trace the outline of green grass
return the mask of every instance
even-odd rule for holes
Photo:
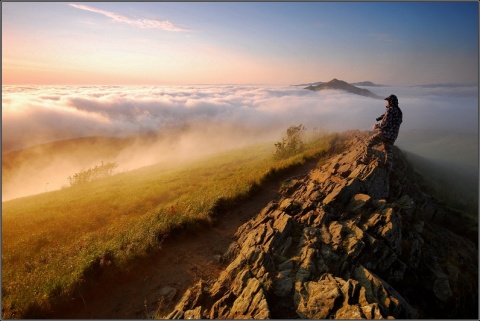
[[[211,223],[218,207],[231,205],[243,199],[267,179],[282,171],[328,151],[336,138],[337,134],[323,134],[321,138],[311,141],[302,153],[287,159],[277,160],[273,157],[274,150],[273,143],[256,145],[219,154],[211,157],[181,165],[157,164],[82,185],[38,195],[2,202],[2,301],[3,317],[14,318],[30,317],[35,309],[43,309],[75,290],[77,286],[89,280],[100,268],[111,265],[125,270],[136,257],[143,256],[160,246],[162,238],[178,228],[195,228],[200,225]]]

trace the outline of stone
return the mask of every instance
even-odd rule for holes
[[[349,204],[347,205],[346,210],[350,212],[358,212],[364,207],[371,202],[371,198],[369,195],[363,194],[356,194],[351,200]]]
[[[287,198],[285,199],[280,203],[279,208],[280,210],[284,211],[292,205],[293,201],[292,199]]]
[[[436,297],[441,300],[441,301],[446,302],[453,296],[448,279],[446,278],[438,278],[434,281],[433,290],[433,291]]]
[[[385,199],[381,199],[377,200],[372,200],[372,206],[379,212],[383,210],[387,205],[387,203]]]
[[[184,312],[188,310],[194,309],[201,302],[204,297],[203,288],[206,286],[203,280],[199,280],[196,284],[188,289],[184,294],[177,305],[175,307],[173,312],[166,318],[179,318],[183,318]]]
[[[295,265],[294,261],[290,259],[284,262],[279,265],[278,265],[277,269],[280,271],[288,270],[292,270],[293,269]]]
[[[224,259],[222,255],[214,255],[213,257],[214,261],[218,264],[223,263]]]
[[[343,320],[356,319],[364,319],[363,314],[364,316],[364,314],[360,306],[356,305],[345,305],[340,308],[335,314],[334,318],[337,319]]]
[[[341,150],[301,179],[292,179],[283,189],[284,193],[268,204],[250,220],[238,228],[233,242],[222,256],[228,264],[207,291],[203,282],[192,285],[184,294],[168,317],[177,319],[202,317],[216,319],[257,318],[303,318],[326,319],[330,318],[349,319],[357,318],[378,319],[410,319],[418,317],[436,319],[440,317],[475,319],[478,315],[478,250],[474,243],[451,231],[447,223],[440,227],[440,222],[446,222],[450,212],[421,190],[414,177],[409,175],[406,162],[400,150],[394,148],[395,168],[389,177],[382,163],[374,159],[367,165],[353,163],[362,156],[365,147],[360,143],[368,138],[370,133],[356,131],[349,134],[340,135],[337,148]],[[383,151],[380,147],[374,151],[381,160]]]
[[[385,319],[382,315],[379,308],[378,304],[374,303],[372,304],[366,305],[361,307],[362,312],[364,316],[368,319]]]
[[[242,292],[234,302],[228,317],[232,319],[247,318],[269,318],[270,313],[268,307],[264,293],[259,281],[255,278],[250,278],[247,284]]]
[[[195,309],[191,310],[189,310],[185,311],[184,315],[184,319],[203,319],[201,313],[201,306],[197,306]]]
[[[160,298],[161,299],[165,301],[170,302],[175,296],[177,292],[177,291],[175,288],[167,286],[165,286],[160,289],[158,294]]]
[[[325,244],[329,244],[336,250],[342,245],[343,237],[342,233],[343,229],[343,225],[336,221],[333,221],[330,225],[328,231],[331,237],[330,238],[330,242],[329,242]]]
[[[282,275],[275,283],[274,286],[274,292],[277,296],[282,297],[286,297],[292,290],[294,282],[292,278],[287,275],[283,274]]]
[[[246,316],[251,303],[254,296],[260,289],[260,282],[255,278],[249,278],[245,287],[241,289],[242,291],[238,296],[233,305],[231,315],[233,318],[237,318],[240,316]]]
[[[383,199],[389,196],[389,182],[388,175],[385,171],[381,170],[373,170],[367,177],[364,182],[365,187],[368,195],[369,195],[374,199]]]
[[[323,204],[328,205],[336,200],[337,197],[341,194],[343,190],[343,186],[337,186],[336,188],[323,199]]]
[[[338,172],[341,176],[346,178],[347,177],[350,175],[351,171],[351,164],[347,164],[349,163],[345,164],[344,164],[338,168]]]
[[[166,319],[175,319],[173,320],[183,319],[184,315],[184,311],[175,310],[166,316]]]
[[[303,283],[298,282],[295,284],[294,305],[295,303],[297,313],[300,318],[317,319],[328,319],[333,314],[335,305],[342,300],[343,296],[337,283],[331,275],[328,275],[317,282],[312,282],[314,281]]]
[[[362,173],[366,170],[367,166],[360,164],[359,165],[355,167],[355,168],[350,174],[347,178],[353,179],[361,176]]]
[[[381,313],[396,318],[414,318],[417,316],[416,312],[403,297],[384,281],[364,267],[359,265],[354,271],[355,279],[358,280],[363,289],[365,289],[364,294],[363,305],[367,305],[364,303],[377,303],[383,313]]]
[[[231,288],[233,293],[238,296],[240,295],[250,279],[251,279],[252,275],[249,270],[250,269],[245,268],[242,272],[238,273],[236,277],[232,283]]]
[[[318,183],[322,183],[328,181],[330,177],[330,173],[325,172],[323,171],[315,170],[311,172],[310,177],[314,182]]]
[[[231,292],[227,292],[226,294],[213,304],[210,310],[210,316],[209,314],[210,319],[228,319],[230,314],[231,308],[232,305],[236,298],[236,296]]]

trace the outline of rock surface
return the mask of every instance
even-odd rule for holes
[[[342,151],[323,162],[307,176],[290,180],[280,192],[281,196],[266,206],[257,216],[240,227],[236,234],[236,239],[222,258],[226,266],[218,279],[210,284],[200,281],[188,290],[167,318],[177,319],[298,318],[326,319],[330,318],[345,319],[362,318],[373,319],[396,318],[478,318],[478,252],[476,244],[454,233],[437,218],[443,215],[448,215],[448,211],[439,207],[432,198],[422,192],[411,175],[411,171],[401,152],[395,147],[394,170],[389,176],[383,165],[385,153],[379,148],[368,165],[356,162],[362,155],[369,132],[345,132]]]

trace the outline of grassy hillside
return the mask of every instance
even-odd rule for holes
[[[130,261],[160,246],[162,238],[176,228],[194,228],[199,224],[210,223],[219,204],[229,205],[245,197],[266,179],[278,172],[301,163],[307,158],[328,151],[338,135],[324,134],[307,144],[303,152],[287,159],[277,159],[272,156],[274,152],[273,144],[260,144],[224,153],[182,166],[159,164],[120,174],[98,181],[57,191],[17,199],[2,203],[2,301],[3,317],[23,317],[35,309],[44,308],[88,279],[100,269],[111,265],[121,269],[127,268]]]
[[[134,137],[119,138],[111,137],[85,137],[54,142],[37,145],[20,150],[2,154],[2,199],[7,200],[33,194],[43,193],[47,190],[57,189],[66,184],[66,177],[77,169],[86,168],[103,160],[116,160],[121,153],[131,149],[135,146],[145,146],[152,143],[156,137],[142,136],[138,135]]]

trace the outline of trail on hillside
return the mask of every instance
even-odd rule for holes
[[[386,171],[384,147],[377,145],[372,158],[366,162],[359,161],[363,156],[369,132],[358,132],[357,136],[343,142],[344,148],[323,161],[307,175],[292,179],[282,185],[280,197],[272,201],[254,217],[240,227],[235,234],[235,241],[224,256],[228,263],[215,283],[200,281],[192,285],[170,313],[161,315],[173,319],[338,319],[422,319],[427,318],[478,319],[478,231],[456,212],[439,203],[419,186],[413,167],[409,165],[400,149],[393,147],[394,165],[392,171]],[[474,238],[466,235],[470,229]]]
[[[193,231],[183,231],[171,236],[168,240],[163,243],[161,250],[147,258],[139,260],[128,272],[117,273],[114,277],[101,275],[96,282],[85,291],[75,294],[72,299],[61,306],[52,307],[52,311],[46,313],[41,317],[68,319],[78,318],[85,319],[91,318],[112,319],[134,319],[152,317],[159,305],[167,310],[172,308],[174,304],[184,293],[187,288],[201,278],[208,282],[216,279],[225,266],[218,260],[219,256],[226,252],[233,239],[238,227],[253,217],[271,201],[275,199],[281,182],[291,177],[306,175],[317,166],[318,159],[314,159],[296,167],[268,181],[253,195],[235,207],[217,215],[216,225]],[[176,289],[175,296],[166,300],[162,294],[163,289]]]

